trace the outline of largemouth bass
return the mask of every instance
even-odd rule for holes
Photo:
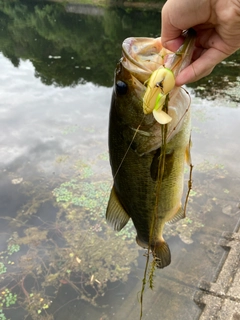
[[[109,125],[109,143],[110,161],[114,182],[111,192],[106,214],[107,221],[112,224],[115,230],[121,230],[131,217],[137,232],[136,242],[144,248],[150,247],[158,267],[163,268],[170,264],[171,256],[169,248],[163,237],[164,224],[169,221],[176,221],[186,216],[181,201],[184,184],[184,163],[187,158],[189,163],[190,156],[189,152],[191,119],[190,110],[190,99],[186,91],[174,85],[168,96],[163,92],[166,85],[165,76],[159,80],[158,75],[153,73],[164,67],[175,76],[190,63],[194,46],[194,34],[188,32],[183,45],[174,55],[162,47],[161,38],[127,38],[122,44],[123,56],[117,66],[111,105]],[[162,107],[159,108],[160,120],[153,114],[152,109],[156,110],[155,106],[158,101],[162,100],[162,96],[167,97],[167,110],[163,111]],[[165,160],[161,177],[159,163],[164,150]],[[166,136],[164,145],[163,136],[164,132]]]

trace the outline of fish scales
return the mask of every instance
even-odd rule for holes
[[[109,126],[109,145],[110,161],[114,182],[109,201],[106,214],[106,220],[113,225],[116,230],[121,230],[131,217],[137,232],[137,243],[144,248],[150,247],[157,262],[157,267],[162,268],[170,264],[171,256],[169,248],[163,237],[164,224],[168,221],[184,218],[184,214],[181,202],[184,184],[184,165],[186,156],[190,159],[189,148],[191,121],[189,97],[185,91],[180,88],[174,87],[169,96],[168,113],[172,120],[167,126],[167,136],[165,150],[165,160],[163,176],[159,182],[159,160],[163,149],[162,140],[162,125],[157,122],[152,113],[144,114],[143,109],[143,98],[147,86],[146,82],[154,70],[160,67],[163,63],[162,55],[166,54],[166,50],[162,48],[160,39],[145,38],[127,38],[123,44],[123,57],[118,64],[115,74],[115,80],[110,111]],[[167,65],[176,73],[180,71],[181,67],[191,55],[193,50],[193,35],[185,37],[188,44],[184,49],[184,53],[173,55]],[[154,224],[153,233],[151,229],[154,218]]]

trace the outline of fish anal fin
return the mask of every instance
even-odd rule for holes
[[[111,191],[109,200],[106,212],[106,218],[107,222],[113,226],[114,230],[119,231],[126,225],[130,218],[122,206],[116,194],[116,192],[114,186],[113,187]]]
[[[156,266],[159,268],[163,268],[167,266],[171,263],[171,253],[168,245],[164,240],[154,245],[151,249],[156,262]]]
[[[184,210],[182,206],[180,206],[177,212],[172,219],[171,219],[166,223],[170,224],[174,224],[174,223],[179,221],[180,220],[185,218],[186,217],[185,214]]]

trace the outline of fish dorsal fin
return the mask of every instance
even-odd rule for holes
[[[181,205],[177,212],[172,219],[167,222],[169,224],[173,224],[178,221],[185,218],[185,215],[184,210],[182,206]]]
[[[192,145],[191,139],[190,137],[189,143],[187,145],[185,153],[185,157],[186,163],[190,166],[192,162],[191,157],[190,149]]]
[[[114,227],[114,230],[120,231],[127,223],[130,218],[122,206],[116,194],[116,192],[114,186],[113,186],[110,194],[110,198],[108,204],[106,212],[106,221]]]

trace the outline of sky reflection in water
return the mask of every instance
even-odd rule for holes
[[[108,114],[111,96],[111,89],[94,85],[90,83],[79,85],[75,88],[68,87],[62,88],[53,86],[45,86],[38,79],[34,77],[34,69],[32,65],[29,61],[21,61],[20,68],[14,68],[10,62],[1,55],[0,60],[1,69],[0,86],[1,100],[0,109],[1,141],[0,148],[2,164],[9,165],[19,157],[26,156],[31,160],[35,160],[40,161],[64,152],[71,153],[73,149],[77,148],[83,152],[95,136],[86,134],[86,130],[93,128],[96,132],[97,139],[104,140],[106,145]],[[65,129],[76,126],[79,134],[70,140],[63,134]]]
[[[65,266],[66,261],[70,261],[74,246],[77,242],[67,242],[70,238],[74,240],[77,233],[91,232],[94,238],[102,227],[110,241],[104,243],[106,259],[111,267],[102,266],[111,280],[104,288],[106,295],[98,301],[100,305],[108,304],[108,308],[98,309],[81,299],[77,298],[79,294],[66,287],[66,273],[61,272],[56,285],[59,292],[48,312],[58,319],[109,319],[123,320],[129,314],[131,319],[137,319],[139,312],[137,297],[141,284],[145,259],[141,250],[135,245],[135,234],[131,229],[117,237],[116,233],[107,230],[98,214],[104,210],[104,206],[96,207],[102,198],[107,199],[108,194],[104,188],[112,183],[108,158],[107,133],[109,108],[111,99],[112,67],[104,80],[105,59],[98,62],[94,55],[95,70],[91,69],[91,60],[83,60],[87,77],[73,87],[50,85],[44,85],[42,81],[47,74],[43,60],[38,72],[43,71],[42,77],[35,78],[36,68],[32,65],[39,59],[21,60],[19,67],[15,68],[9,60],[0,53],[0,156],[0,207],[1,217],[17,217],[21,223],[19,228],[5,219],[1,219],[0,234],[1,251],[6,250],[8,240],[17,233],[23,238],[36,225],[39,231],[48,230],[47,238],[35,244],[21,245],[21,250],[9,258],[16,264],[15,272],[21,278],[25,271],[21,259],[28,256],[25,251],[44,249],[49,245],[48,239],[55,239],[61,249],[65,246],[67,251],[58,260],[59,265]],[[146,292],[145,319],[159,320],[159,313],[167,320],[179,319],[192,320],[199,310],[192,300],[192,296],[196,289],[199,279],[203,276],[210,280],[222,255],[222,249],[216,244],[223,231],[232,231],[239,216],[239,198],[238,191],[240,187],[239,165],[240,153],[238,138],[240,134],[239,126],[240,112],[238,101],[226,97],[212,101],[201,99],[201,90],[211,87],[210,93],[225,90],[214,79],[214,75],[203,83],[194,84],[198,98],[192,90],[193,121],[192,140],[193,140],[192,157],[194,166],[193,177],[193,191],[189,205],[188,218],[171,227],[166,227],[173,258],[172,265],[160,272],[156,271],[155,292]],[[104,49],[109,55],[114,66],[119,57],[121,41],[115,42],[123,28],[121,37],[142,34],[145,30],[134,28],[134,20],[129,18],[130,13],[120,11],[106,13],[105,24]],[[92,258],[100,254],[98,261],[102,262],[101,250],[91,251],[92,249],[79,256],[75,252],[74,263],[82,266],[80,260],[84,257],[90,265],[97,261]],[[74,210],[77,206],[76,214],[88,214],[89,222],[76,218],[75,227],[65,217],[74,218]],[[23,306],[19,309],[10,311],[11,320],[19,319],[18,310],[26,311]],[[91,287],[92,276],[98,274],[95,269],[83,279]],[[69,58],[69,69],[73,67],[71,59],[72,50],[63,60],[58,60],[59,66]],[[118,25],[109,29],[105,28],[112,15]],[[233,80],[232,86],[237,86],[235,73],[230,76],[232,68],[226,76]],[[94,85],[90,79],[96,79],[96,71],[101,63],[102,68]],[[102,26],[103,20],[97,20],[92,31],[97,30],[96,26]],[[46,264],[54,248],[42,258]],[[86,202],[80,207],[75,203],[85,197]],[[94,207],[95,215],[91,215],[86,205]],[[78,186],[82,187],[89,191],[89,202],[84,192]],[[24,296],[22,291],[17,286],[15,290],[20,297]],[[7,272],[2,276],[11,275],[12,269],[8,266]],[[92,24],[92,17],[88,17],[84,22]],[[113,53],[108,49],[116,43]],[[57,71],[55,75],[58,80],[62,77]],[[76,18],[75,32],[80,20]],[[99,183],[102,189],[93,189]],[[54,201],[60,197],[66,202]],[[142,18],[146,14],[135,12]],[[220,65],[218,71],[225,72]],[[63,197],[76,196],[67,200]],[[151,30],[157,30],[154,23]],[[86,263],[84,271],[90,267]],[[120,271],[113,269],[117,265]],[[114,281],[120,278],[124,281]],[[68,221],[66,225],[60,223]],[[99,198],[98,191],[102,192]]]

